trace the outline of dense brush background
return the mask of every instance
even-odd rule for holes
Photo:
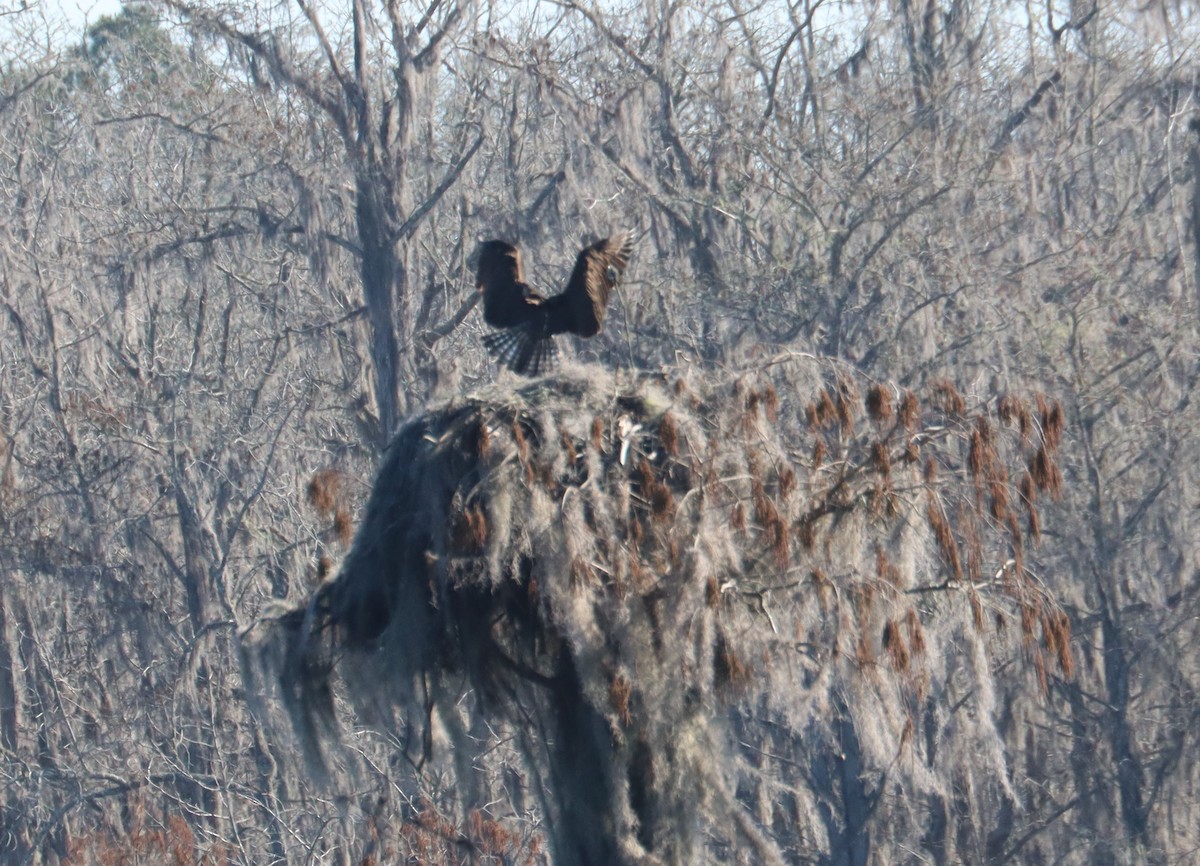
[[[51,23],[37,2],[0,12],[0,858],[6,863],[543,863],[552,857],[537,743],[513,715],[540,695],[450,674],[407,657],[430,691],[405,690],[382,668],[376,707],[363,670],[298,703],[325,707],[344,735],[320,773],[280,725],[242,660],[269,656],[269,633],[351,562],[372,483],[397,432],[485,416],[494,459],[523,497],[580,458],[617,472],[606,503],[636,492],[662,545],[639,548],[672,574],[671,532],[701,532],[715,579],[690,569],[672,616],[712,669],[665,662],[615,626],[593,700],[616,732],[649,719],[645,749],[674,748],[682,787],[658,793],[697,826],[672,841],[626,838],[622,857],[649,846],[678,862],[1187,864],[1200,852],[1200,586],[1197,552],[1200,145],[1195,23],[1187,6],[924,2],[525,3],[192,4],[139,3],[76,34]],[[620,227],[636,231],[639,245],[601,337],[567,347],[580,363],[546,391],[497,373],[484,355],[468,257],[480,236],[517,240],[538,288],[560,286],[581,243]],[[861,466],[874,509],[825,538],[791,531],[828,488],[829,466]],[[695,484],[619,457],[622,437],[647,454],[709,454],[727,492],[722,524],[681,496]],[[507,538],[451,497],[444,529],[503,578]],[[604,562],[573,513],[531,499],[523,516],[591,562]],[[566,627],[609,605],[561,548],[545,545],[589,604],[568,610],[552,586],[537,601]],[[553,443],[545,474],[518,468],[528,429]],[[991,482],[1003,479],[1021,528],[1009,528]],[[983,418],[996,456],[973,463]],[[913,429],[899,420],[907,392],[922,408]],[[918,428],[936,459],[906,455]],[[690,683],[704,711],[670,704]],[[792,534],[752,556],[780,520]],[[1036,456],[1047,434],[1059,448],[1057,466]],[[388,626],[359,622],[368,642]]]

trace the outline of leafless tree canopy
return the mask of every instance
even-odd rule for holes
[[[1180,864],[1200,851],[1200,611],[1197,317],[1200,313],[1200,144],[1194,15],[1178,4],[891,2],[461,2],[147,0],[90,23],[64,24],[33,0],[0,6],[0,815],[0,861],[16,863],[798,863]],[[547,297],[569,282],[573,252],[619,228],[639,242],[595,337],[561,336],[562,375],[518,380],[488,359],[472,252],[485,237],[518,245],[533,290]]]

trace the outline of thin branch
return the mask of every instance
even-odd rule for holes
[[[456,312],[445,322],[423,333],[421,338],[427,347],[432,347],[436,342],[452,333],[466,318],[469,313],[476,307],[482,295],[477,291],[472,291],[468,297],[460,306]]]
[[[801,34],[811,26],[815,13],[822,4],[824,0],[818,0],[809,9],[805,18],[793,31],[780,50],[773,68],[768,87],[768,104],[763,117],[764,121],[772,115],[775,105],[775,94],[782,65],[792,45]]]
[[[142,112],[136,114],[95,120],[95,126],[99,127],[120,123],[128,123],[133,121],[150,119],[159,120],[181,131],[208,141],[225,144],[228,140],[212,132],[197,130],[186,122],[160,112]]]
[[[478,137],[472,145],[448,171],[442,180],[425,201],[412,211],[408,218],[400,225],[395,235],[397,239],[406,239],[414,233],[424,218],[437,204],[457,179],[483,143],[484,133],[481,127]]]
[[[436,62],[438,50],[442,42],[453,30],[455,25],[462,16],[462,5],[458,4],[450,11],[440,29],[430,37],[429,41],[414,59],[414,65],[417,69],[424,70]],[[424,18],[418,23],[418,33],[428,21]],[[428,13],[430,16],[439,3],[435,0]]]

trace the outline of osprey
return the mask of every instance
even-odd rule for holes
[[[558,353],[552,337],[560,333],[570,333],[587,338],[599,333],[611,292],[627,265],[632,251],[632,240],[627,233],[620,233],[596,242],[580,251],[566,288],[559,294],[546,298],[525,283],[519,248],[504,241],[490,240],[482,243],[478,252],[477,285],[483,296],[484,321],[501,330],[484,336],[484,345],[498,362],[518,373],[536,375],[549,369]]]

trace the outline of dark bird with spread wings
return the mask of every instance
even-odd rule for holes
[[[519,248],[504,241],[490,240],[482,243],[478,252],[477,285],[483,296],[484,320],[500,330],[484,336],[484,344],[499,363],[519,373],[537,375],[550,369],[557,355],[554,334],[569,333],[591,338],[600,331],[611,292],[627,265],[632,251],[632,240],[628,234],[621,233],[599,241],[581,250],[564,291],[551,297],[544,297],[525,282]]]

